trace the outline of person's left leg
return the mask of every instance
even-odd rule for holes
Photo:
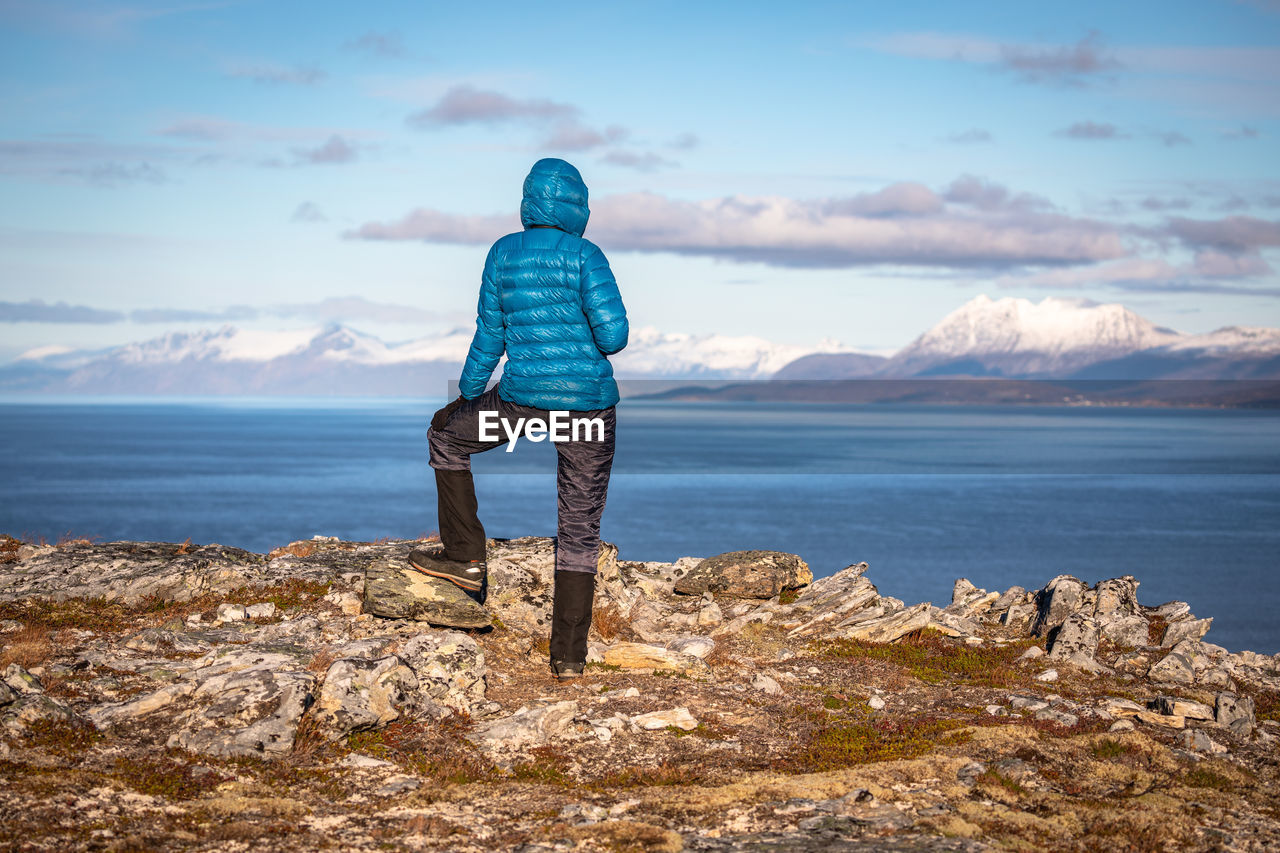
[[[487,593],[486,534],[478,515],[478,507],[470,464],[471,455],[505,444],[505,437],[493,442],[479,439],[479,412],[487,410],[500,411],[505,402],[501,400],[495,387],[473,400],[464,401],[456,407],[445,422],[428,430],[428,440],[431,466],[434,470],[438,497],[438,527],[444,553],[418,549],[410,553],[410,563],[421,572],[453,582],[483,605]]]
[[[600,441],[581,440],[555,444],[558,455],[558,526],[556,548],[555,583],[551,632],[550,655],[553,672],[561,679],[581,674],[586,657],[588,635],[591,623],[595,576],[600,550],[600,523],[606,501],[615,447],[615,412],[612,407],[605,410],[569,413],[571,418],[599,418],[604,427],[602,437],[589,431],[585,438],[601,437]]]

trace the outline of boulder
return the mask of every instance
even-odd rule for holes
[[[554,738],[562,736],[571,732],[574,718],[578,712],[578,704],[573,701],[561,701],[535,708],[523,708],[511,715],[478,726],[468,738],[479,747],[490,752],[502,752],[510,750],[524,750],[530,747],[542,745]]]
[[[1191,661],[1184,655],[1176,651],[1170,651],[1163,659],[1151,666],[1148,672],[1148,677],[1155,682],[1172,683],[1190,685],[1195,682],[1195,674]]]
[[[1092,669],[1098,666],[1094,659],[1099,643],[1099,630],[1097,622],[1091,617],[1078,613],[1073,613],[1053,632],[1048,652],[1048,659],[1069,662],[1086,669]]]
[[[266,666],[255,666],[247,669],[225,671],[202,680],[190,696],[197,706],[180,721],[181,728],[168,738],[168,746],[221,757],[250,757],[279,758],[291,751],[300,717],[311,702],[315,676],[304,670],[279,670]]]
[[[345,658],[335,661],[330,665],[311,713],[335,741],[352,731],[382,726],[400,717],[402,708],[411,702],[418,685],[415,673],[396,655],[388,655],[377,659]]]
[[[705,668],[705,664],[696,656],[659,646],[641,643],[620,642],[607,647],[603,654],[605,664],[626,669],[669,669],[683,671],[694,669]]]
[[[1168,623],[1160,640],[1160,646],[1164,648],[1171,648],[1187,639],[1198,640],[1204,637],[1210,629],[1213,619],[1211,617],[1202,619],[1187,619]]]
[[[698,723],[686,707],[679,707],[670,710],[651,712],[631,717],[631,723],[641,730],[658,730],[673,727],[686,731],[691,731],[697,728]]]
[[[892,642],[912,632],[926,627],[932,619],[932,607],[928,602],[913,607],[846,627],[837,635],[844,638],[864,640],[870,642],[885,643]]]
[[[786,590],[796,589],[813,583],[813,576],[807,564],[797,555],[776,551],[748,550],[730,552],[705,559],[674,584],[674,591],[679,594],[700,595],[709,591],[718,596],[747,599],[770,599]]]
[[[1161,696],[1151,701],[1152,709],[1162,714],[1172,716],[1180,716],[1191,719],[1214,720],[1214,710],[1205,704],[1177,697]]]
[[[1149,622],[1144,616],[1135,614],[1108,619],[1100,623],[1100,636],[1118,646],[1135,648],[1145,646],[1148,642]]]
[[[1070,615],[1082,609],[1086,585],[1080,580],[1070,575],[1060,575],[1051,580],[1042,588],[1037,597],[1037,611],[1032,623],[1031,630],[1032,635],[1042,637],[1062,625]]]
[[[415,702],[420,709],[436,716],[448,715],[446,709],[479,717],[487,706],[485,697],[488,670],[483,650],[474,638],[457,631],[429,631],[412,638],[397,654],[412,671],[417,681],[417,695]]]
[[[1228,727],[1232,732],[1242,737],[1246,737],[1251,734],[1256,724],[1255,708],[1253,700],[1249,697],[1223,690],[1216,695],[1215,706],[1215,719],[1218,724]]]
[[[364,598],[364,612],[385,618],[410,619],[437,625],[458,628],[482,628],[492,625],[492,618],[488,612],[459,588],[450,582],[425,575],[409,566],[406,553],[404,557],[386,557],[373,561],[366,570]]]

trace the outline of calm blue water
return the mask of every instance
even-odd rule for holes
[[[619,448],[603,531],[627,559],[667,560],[743,548],[772,548],[800,553],[820,576],[862,559],[871,563],[870,577],[887,595],[946,604],[957,575],[989,589],[1040,585],[1057,573],[1072,573],[1090,582],[1128,572],[1140,578],[1143,602],[1188,599],[1197,615],[1216,617],[1209,639],[1234,649],[1280,652],[1280,413],[1239,411],[624,402],[619,408]],[[425,431],[435,400],[207,400],[0,402],[0,431],[5,447],[0,532],[54,539],[66,533],[116,539],[219,542],[261,551],[317,533],[355,539],[415,536],[435,529],[433,477],[426,463]],[[482,517],[491,536],[552,535],[555,528],[554,450],[523,441],[515,454],[496,450],[475,459]]]

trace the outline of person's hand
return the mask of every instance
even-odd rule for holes
[[[466,398],[460,396],[435,413],[431,421],[431,428],[438,431],[443,429],[456,410],[460,407]]]

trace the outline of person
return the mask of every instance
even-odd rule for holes
[[[486,535],[479,518],[469,456],[507,444],[510,426],[567,415],[590,425],[567,441],[554,441],[557,456],[558,521],[549,662],[553,676],[562,681],[580,676],[585,662],[600,544],[600,522],[605,505],[615,446],[617,386],[608,357],[627,346],[628,321],[619,290],[603,251],[582,236],[590,214],[587,188],[578,170],[563,159],[547,158],[536,162],[524,182],[520,211],[523,230],[501,237],[491,246],[482,273],[476,330],[460,377],[460,396],[435,414],[427,435],[438,495],[438,526],[443,550],[412,550],[409,562],[421,572],[451,581],[482,604],[487,596]],[[486,386],[503,353],[508,357],[499,383],[486,391]],[[492,431],[495,418],[505,425]]]

